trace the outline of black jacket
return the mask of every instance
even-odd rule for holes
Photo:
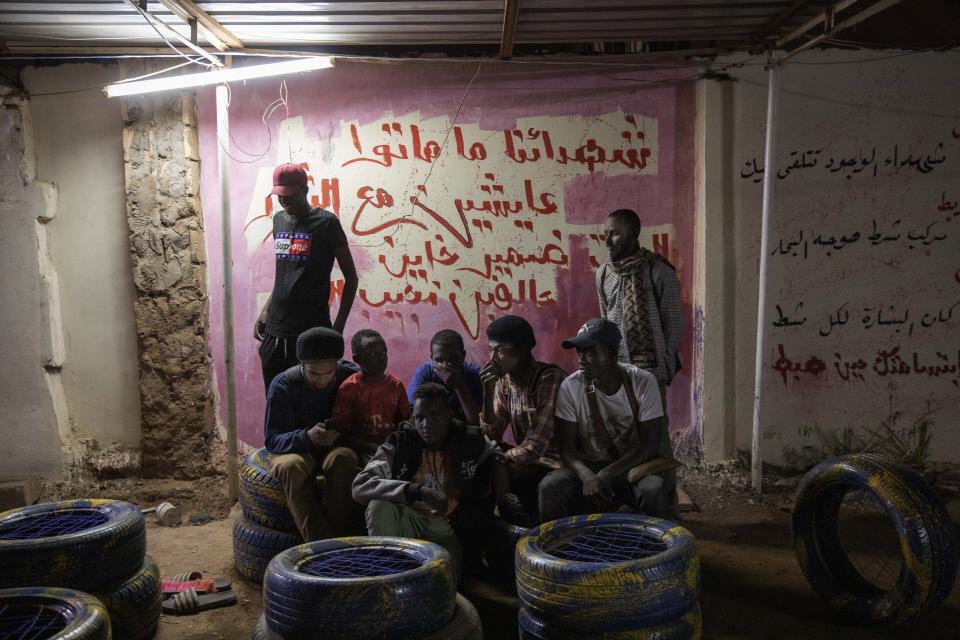
[[[374,499],[411,504],[419,499],[421,485],[414,482],[415,475],[423,462],[424,442],[411,422],[403,422],[397,431],[391,433],[356,478],[353,485],[353,498],[363,505]],[[455,526],[492,511],[494,507],[490,483],[492,466],[502,455],[496,444],[484,435],[478,427],[468,426],[455,419],[443,447],[447,473],[459,479],[460,489],[459,507],[448,518]]]

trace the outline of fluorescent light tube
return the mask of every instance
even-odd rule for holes
[[[108,98],[142,94],[161,91],[182,89],[251,79],[303,72],[332,67],[334,63],[332,57],[326,56],[300,58],[274,63],[217,70],[199,73],[136,81],[124,82],[108,85],[104,90]]]

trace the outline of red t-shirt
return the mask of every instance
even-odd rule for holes
[[[350,376],[339,387],[333,415],[342,418],[344,425],[344,430],[366,441],[382,444],[389,433],[395,431],[400,422],[410,417],[410,407],[404,385],[397,377],[387,373],[384,379],[377,381],[371,381],[360,372]]]

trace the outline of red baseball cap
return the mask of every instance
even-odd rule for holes
[[[301,191],[308,182],[307,173],[301,166],[291,163],[285,163],[276,167],[273,174],[273,188],[271,193],[280,196],[289,196]]]

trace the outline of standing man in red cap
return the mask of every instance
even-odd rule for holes
[[[297,364],[296,345],[297,337],[307,329],[320,326],[334,329],[342,334],[353,303],[358,285],[358,276],[340,221],[333,213],[320,208],[311,209],[308,200],[308,181],[306,172],[300,165],[290,163],[278,165],[274,171],[272,195],[276,195],[283,209],[272,216],[276,263],[274,287],[255,324],[254,337],[261,342],[259,349],[265,389],[268,389],[274,377]],[[336,320],[331,323],[329,307],[330,278],[335,260],[344,275],[344,288]]]

